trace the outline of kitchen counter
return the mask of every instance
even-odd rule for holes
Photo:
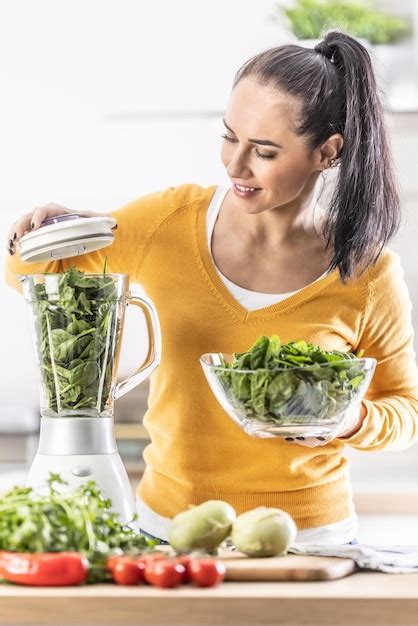
[[[394,575],[365,571],[335,581],[313,582],[283,582],[267,583],[227,582],[215,588],[206,589],[184,586],[171,590],[164,590],[148,586],[128,587],[108,584],[66,588],[28,588],[9,585],[0,587],[0,625],[89,625],[194,625],[198,624],[247,625],[345,625],[418,625],[418,574]]]

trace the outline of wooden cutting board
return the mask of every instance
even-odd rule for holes
[[[220,550],[218,557],[223,561],[227,569],[226,580],[243,581],[287,581],[292,580],[299,581],[330,580],[345,577],[356,571],[356,563],[350,559],[334,557],[309,556],[295,555],[290,554],[280,557],[251,558],[237,551],[225,550]]]

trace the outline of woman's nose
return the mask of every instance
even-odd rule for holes
[[[246,157],[241,153],[235,153],[234,157],[230,161],[227,166],[226,170],[229,177],[234,178],[246,179],[250,177],[251,171],[247,163]]]

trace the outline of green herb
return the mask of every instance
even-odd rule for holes
[[[94,481],[88,481],[70,493],[60,493],[56,486],[68,484],[57,474],[50,473],[48,493],[42,496],[35,494],[31,487],[15,487],[0,499],[0,550],[20,552],[48,552],[77,551],[86,555],[90,562],[89,583],[107,579],[105,565],[107,557],[111,554],[127,554],[134,555],[153,550],[159,540],[151,540],[120,523],[118,514],[111,511],[111,500],[103,498],[99,488]]]
[[[103,275],[89,276],[72,267],[59,278],[57,292],[49,293],[45,284],[36,284],[33,304],[37,325],[38,347],[41,360],[41,373],[45,399],[48,409],[54,414],[64,411],[76,411],[88,415],[91,410],[96,414],[105,410],[111,389],[113,362],[119,323],[117,317],[117,295],[114,280],[111,276]]]
[[[318,346],[302,340],[281,344],[278,336],[267,337],[262,335],[248,352],[234,354],[232,363],[227,363],[223,358],[221,366],[212,368],[225,390],[230,401],[234,407],[244,412],[246,417],[277,424],[303,423],[314,419],[327,419],[347,409],[355,396],[357,396],[366,377],[360,362],[362,351],[357,354],[323,350]]]
[[[389,44],[403,39],[412,33],[411,21],[401,17],[396,17],[377,9],[369,3],[347,0],[296,0],[291,7],[281,1],[277,6],[280,16],[278,20],[283,23],[283,13],[289,20],[291,29],[298,39],[317,39],[323,37],[326,31],[335,28],[346,31],[353,35],[364,39],[373,44]]]

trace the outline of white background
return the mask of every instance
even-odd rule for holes
[[[111,210],[144,193],[185,182],[208,184],[227,182],[219,157],[222,112],[225,107],[234,73],[247,58],[265,48],[295,40],[284,25],[271,20],[275,2],[264,0],[212,0],[208,2],[185,0],[147,2],[139,0],[2,0],[0,7],[0,229],[4,237],[11,222],[36,206],[53,201],[76,209]],[[18,408],[37,407],[37,384],[25,308],[20,296],[0,283],[0,320],[1,372],[0,420],[7,420]],[[418,186],[416,147],[418,136],[417,115],[388,115],[398,175],[402,186],[405,217],[404,227],[391,246],[401,254],[414,306],[414,321],[418,324],[417,222]],[[418,466],[415,447],[404,453],[362,454],[347,450],[359,472],[369,478],[379,475],[381,480],[415,480],[410,470]],[[125,342],[121,369],[125,372],[138,364],[136,320],[129,320],[127,336],[134,338]],[[411,73],[417,70],[411,61]]]

